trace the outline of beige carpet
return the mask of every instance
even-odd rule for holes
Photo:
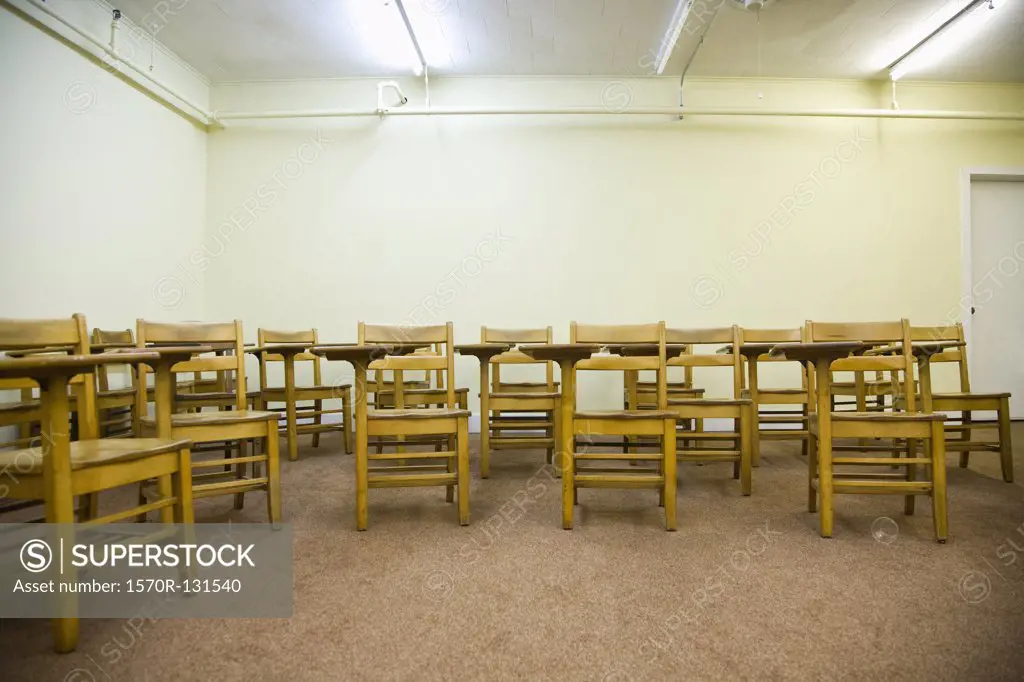
[[[666,533],[652,491],[581,490],[575,531],[560,529],[559,489],[539,452],[498,452],[488,481],[472,480],[472,526],[458,527],[455,507],[444,502],[443,489],[371,490],[369,532],[354,531],[352,458],[341,453],[336,435],[317,450],[303,446],[301,461],[284,465],[284,515],[294,526],[294,615],[291,619],[162,621],[143,624],[138,635],[123,620],[83,621],[78,652],[62,656],[52,653],[48,621],[0,622],[0,679],[8,681],[317,680],[738,680],[1024,680],[1024,549],[1024,525],[1024,489],[1001,482],[995,455],[975,455],[971,469],[949,468],[951,539],[945,546],[933,542],[929,501],[921,497],[915,517],[902,516],[902,497],[842,496],[837,503],[835,538],[819,539],[815,516],[805,513],[805,468],[794,444],[769,444],[754,477],[754,496],[743,499],[727,465],[681,466],[678,533]],[[252,494],[243,512],[232,512],[230,498],[205,499],[197,510],[198,520],[264,521],[264,496]],[[1015,425],[1017,479],[1024,480],[1024,425]]]

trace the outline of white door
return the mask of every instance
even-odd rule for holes
[[[1024,182],[971,181],[971,271],[973,311],[969,349],[969,367],[972,392],[1011,392],[1011,418],[1024,420]]]

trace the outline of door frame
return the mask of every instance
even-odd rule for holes
[[[968,354],[968,366],[973,365],[972,322],[971,305],[973,301],[972,290],[974,285],[973,276],[971,239],[972,235],[971,215],[972,211],[972,198],[971,187],[973,181],[1006,182],[1024,182],[1024,167],[968,167],[961,169],[961,287],[962,295],[959,302],[961,320],[963,325]]]

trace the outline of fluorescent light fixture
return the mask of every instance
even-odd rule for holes
[[[669,27],[662,41],[660,50],[656,59],[656,74],[661,76],[671,56],[691,10],[694,0],[679,0]]]
[[[408,69],[418,76],[423,74],[424,64],[415,45],[414,39],[404,21],[402,11],[396,6],[396,0],[361,0],[341,5],[354,29],[361,39],[361,48],[388,69],[404,71]]]
[[[949,15],[911,49],[890,66],[890,78],[895,81],[912,72],[918,72],[926,70],[957,51],[979,32],[984,25],[990,20],[1005,0],[975,0],[965,6],[963,2],[947,4],[943,9],[943,14],[937,13],[930,18],[934,22],[937,16],[945,15],[951,6],[955,11]]]

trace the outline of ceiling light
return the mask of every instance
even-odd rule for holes
[[[656,60],[656,74],[661,75],[666,67],[688,17],[693,4],[693,0],[679,0],[669,27],[662,41],[660,50]]]
[[[945,15],[945,19],[907,52],[889,66],[890,77],[894,82],[909,73],[923,71],[936,64],[957,51],[973,37],[990,20],[1004,0],[975,0],[965,5],[963,2],[949,3],[943,9],[942,14],[938,13],[930,18],[931,23],[935,23],[937,17]],[[955,11],[947,15],[951,8]]]
[[[410,70],[417,75],[422,75],[424,64],[415,46],[414,40],[403,19],[402,11],[396,6],[396,0],[360,0],[359,2],[343,3],[341,5],[356,33],[361,39],[362,49],[390,71],[405,71]]]

